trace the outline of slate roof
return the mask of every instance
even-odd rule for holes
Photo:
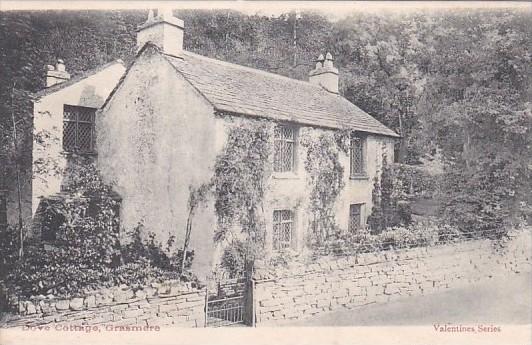
[[[83,72],[65,81],[47,88],[45,88],[34,93],[33,96],[36,98],[40,98],[47,95],[65,88],[74,84],[80,81],[98,73],[98,72],[102,71],[111,66],[116,64],[120,64],[125,67],[124,62],[120,59],[116,59],[118,60],[111,61],[105,64],[101,65],[97,67]]]
[[[341,96],[327,91],[317,85],[267,72],[206,57],[185,51],[183,51],[181,57],[164,55],[175,68],[180,73],[219,111],[274,119],[281,121],[288,121],[306,125],[330,128],[349,129],[395,137],[399,135],[359,108]]]

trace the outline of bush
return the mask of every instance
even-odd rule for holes
[[[255,261],[261,257],[263,252],[262,245],[251,240],[234,239],[225,247],[222,256],[220,266],[228,273],[231,278],[252,272]]]
[[[404,196],[402,189],[402,182],[397,177],[393,166],[387,162],[386,154],[382,155],[382,170],[379,176],[375,176],[374,184],[372,192],[372,201],[373,205],[371,213],[367,220],[368,226],[373,234],[377,234],[388,228],[401,225],[406,226],[412,221],[411,214],[412,213],[408,203],[400,198]]]
[[[463,234],[456,228],[448,225],[439,224],[428,219],[427,221],[415,222],[407,226],[398,226],[389,228],[378,234],[373,234],[367,229],[362,229],[356,233],[338,232],[327,240],[316,252],[319,255],[355,255],[359,253],[372,252],[400,248],[407,248],[423,246],[430,246],[460,240],[464,238]]]
[[[137,227],[133,232],[133,240],[130,244],[122,246],[119,241],[119,231],[118,202],[114,200],[109,187],[104,185],[93,165],[89,164],[78,170],[78,175],[71,180],[71,185],[77,187],[72,197],[47,204],[45,211],[61,215],[64,221],[58,228],[51,249],[46,249],[42,246],[28,247],[23,260],[15,262],[13,255],[16,251],[16,239],[12,239],[14,231],[6,233],[6,241],[1,244],[2,253],[12,253],[3,257],[2,270],[6,272],[6,286],[9,291],[21,297],[43,294],[52,294],[58,296],[69,296],[82,294],[84,290],[119,284],[133,285],[168,279],[181,279],[195,282],[196,278],[189,272],[194,253],[188,251],[185,266],[186,272],[181,272],[182,250],[172,250],[174,238],[170,238],[165,248],[149,233],[147,242],[141,239],[142,226]]]
[[[433,198],[439,191],[439,181],[440,177],[428,173],[418,166],[403,164],[394,164],[394,170],[400,192],[400,199],[405,200],[414,197]]]
[[[166,272],[175,278],[178,277],[186,281],[194,281],[197,279],[191,274],[190,270],[194,256],[194,250],[187,251],[186,259],[184,267],[186,272],[181,272],[183,256],[183,252],[181,249],[173,250],[175,238],[174,236],[170,236],[164,249],[162,243],[158,242],[155,234],[151,232],[147,234],[148,239],[145,241],[141,240],[144,227],[141,223],[130,233],[132,240],[129,244],[122,246],[121,252],[122,256],[122,264],[129,265],[146,262],[151,267],[162,272]]]
[[[4,230],[0,232],[0,254],[1,252],[0,261],[0,280],[4,280],[6,276],[13,268],[18,259],[18,254],[20,243],[19,234],[16,228],[9,226]]]

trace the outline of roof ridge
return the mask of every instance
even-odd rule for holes
[[[228,65],[235,68],[246,70],[251,72],[263,74],[269,76],[291,81],[303,84],[321,90],[326,91],[321,86],[302,80],[292,78],[279,74],[248,66],[243,65],[209,57],[191,52],[189,51],[183,50],[183,53],[190,55],[197,58],[212,61],[224,65]],[[180,58],[175,56],[162,53],[175,58]],[[186,62],[186,59],[183,60]]]

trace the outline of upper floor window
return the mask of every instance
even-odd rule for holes
[[[273,246],[274,250],[279,250],[289,248],[291,248],[293,243],[294,237],[294,215],[293,211],[289,210],[275,210],[273,214]]]
[[[63,141],[63,149],[68,152],[83,153],[93,153],[95,150],[95,115],[96,109],[92,108],[76,106],[64,105]]]
[[[295,155],[295,142],[296,134],[295,128],[288,126],[276,126],[274,134],[274,172],[287,172],[294,171]]]
[[[362,226],[362,219],[361,215],[362,209],[362,204],[351,204],[349,208],[349,219],[348,228],[349,232],[355,232],[361,228]]]
[[[364,138],[357,136],[352,136],[350,143],[350,173],[351,177],[362,176],[366,175],[365,157],[364,142]]]

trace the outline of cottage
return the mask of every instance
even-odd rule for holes
[[[184,22],[167,13],[161,13],[156,16],[150,13],[148,20],[137,32],[138,54],[125,72],[121,63],[113,63],[75,82],[68,81],[48,89],[35,105],[35,134],[44,129],[55,131],[60,140],[48,144],[52,148],[34,148],[34,165],[45,162],[45,155],[61,156],[60,164],[68,164],[68,151],[94,155],[105,180],[112,182],[121,200],[120,218],[122,228],[131,229],[141,221],[148,230],[156,233],[162,241],[170,234],[176,234],[178,241],[183,241],[190,188],[207,182],[211,179],[216,158],[227,144],[228,134],[232,127],[244,121],[268,121],[274,125],[272,164],[273,169],[265,198],[266,247],[269,254],[283,248],[303,249],[308,225],[308,174],[304,166],[306,148],[299,142],[302,134],[314,136],[329,132],[350,130],[351,135],[349,152],[340,155],[345,185],[334,206],[338,225],[345,230],[363,227],[371,210],[373,180],[382,163],[383,153],[392,161],[397,134],[341,96],[338,87],[338,69],[334,67],[332,54],[320,55],[306,82],[194,54],[183,49]],[[199,274],[209,272],[217,257],[213,236],[217,224],[212,199],[196,215],[190,246],[195,250],[194,268]],[[32,208],[34,215],[41,199],[61,192],[61,177],[42,175],[34,176],[32,190]],[[64,68],[60,64],[51,74],[50,79],[63,77]]]

